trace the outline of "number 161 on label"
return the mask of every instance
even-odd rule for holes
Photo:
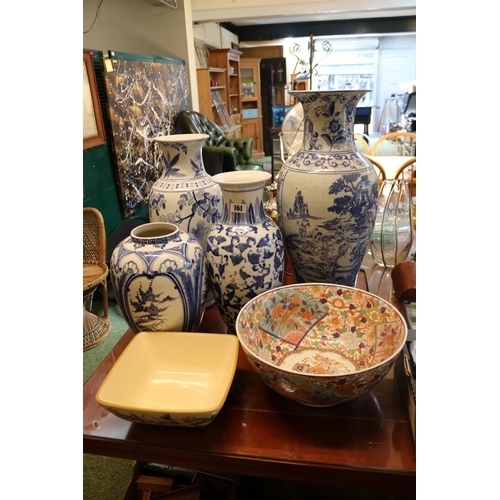
[[[236,204],[232,203],[230,209],[231,212],[234,213],[246,213],[246,204]]]

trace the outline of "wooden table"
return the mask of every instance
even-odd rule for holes
[[[406,404],[394,368],[372,391],[353,401],[329,408],[314,408],[301,405],[279,395],[270,389],[262,382],[249,364],[241,348],[235,377],[228,397],[220,413],[211,424],[203,428],[179,428],[130,423],[109,413],[96,403],[95,395],[114,362],[133,337],[133,332],[129,329],[84,386],[83,429],[83,452],[87,453],[134,460],[178,465],[206,471],[221,472],[315,483],[331,483],[347,486],[358,486],[406,491],[416,491],[416,455]],[[225,328],[216,306],[207,309],[199,332],[224,332]],[[357,287],[365,288],[364,274],[360,273]],[[400,358],[395,369],[401,369]]]

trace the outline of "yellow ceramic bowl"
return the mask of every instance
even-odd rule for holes
[[[200,427],[208,425],[218,414],[226,399],[236,370],[239,343],[236,335],[178,332],[141,332],[136,335],[118,359],[101,386],[96,396],[97,402],[111,413],[128,421],[159,425]]]

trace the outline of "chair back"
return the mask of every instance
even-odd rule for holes
[[[178,113],[175,122],[180,132],[186,134],[206,134],[210,137],[204,143],[205,146],[218,146],[223,145],[226,140],[226,137],[218,125],[204,115],[195,111],[183,110]]]
[[[383,181],[386,180],[387,176],[385,170],[381,164],[372,158],[370,157],[365,158],[373,165],[375,169],[378,174],[378,179],[379,187],[381,186]]]
[[[90,264],[98,264],[105,263],[106,255],[106,238],[104,222],[101,212],[95,208],[89,207],[83,207],[83,262]]]
[[[416,157],[413,157],[406,160],[396,172],[394,176],[395,180],[399,178],[407,181],[410,187],[410,192],[412,197],[416,197]]]
[[[105,262],[106,256],[106,235],[103,217],[99,210],[91,207],[83,207],[83,351],[88,350],[103,341],[107,336],[111,328],[108,318],[108,296],[107,279],[109,268]],[[101,289],[102,305],[102,315],[91,313],[94,292],[99,288]]]
[[[370,149],[369,144],[364,138],[359,135],[354,134],[354,138],[356,147],[359,152],[363,154],[369,155],[370,153]]]
[[[235,138],[227,138],[217,124],[202,114],[195,111],[183,110],[177,114],[175,121],[175,129],[176,133],[192,134],[206,134],[210,137],[204,143],[203,148],[224,148],[220,152],[224,153],[222,171],[240,170],[242,169],[263,170],[262,163],[253,158],[252,151],[253,139],[241,137]]]
[[[373,145],[371,149],[371,155],[376,156],[416,156],[416,133],[405,132],[401,131],[402,132],[394,132],[386,134],[379,138]]]

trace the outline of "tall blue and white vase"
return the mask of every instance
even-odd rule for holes
[[[196,238],[172,224],[161,222],[152,222],[133,228],[129,237],[125,239],[115,248],[110,261],[110,273],[111,281],[119,307],[128,324],[136,333],[142,331],[196,331],[202,321],[205,309],[206,291],[206,264],[203,248]]]
[[[280,170],[277,188],[277,201],[280,226],[297,283],[324,282],[350,286],[355,286],[358,273],[373,231],[378,193],[377,175],[371,163],[358,152],[355,145],[353,128],[357,103],[368,92],[364,90],[341,90],[337,91],[297,91],[291,92],[302,104],[304,116],[303,143],[298,152],[289,158]]]
[[[175,134],[175,135],[155,137],[154,141],[162,148],[162,159],[164,166],[160,177],[151,188],[149,196],[149,215],[150,221],[168,222],[173,224],[196,237],[204,249],[209,231],[215,221],[222,215],[222,197],[220,187],[205,170],[201,152],[203,143],[209,136],[205,134]],[[209,289],[208,306],[214,302]]]
[[[234,333],[236,320],[239,311],[249,300],[263,292],[282,285],[284,269],[284,248],[282,234],[276,223],[266,214],[263,203],[263,189],[271,177],[271,173],[259,171],[234,171],[214,175],[213,180],[221,186],[223,201],[223,216],[210,230],[207,241],[206,250],[208,273],[217,306],[229,333]]]

